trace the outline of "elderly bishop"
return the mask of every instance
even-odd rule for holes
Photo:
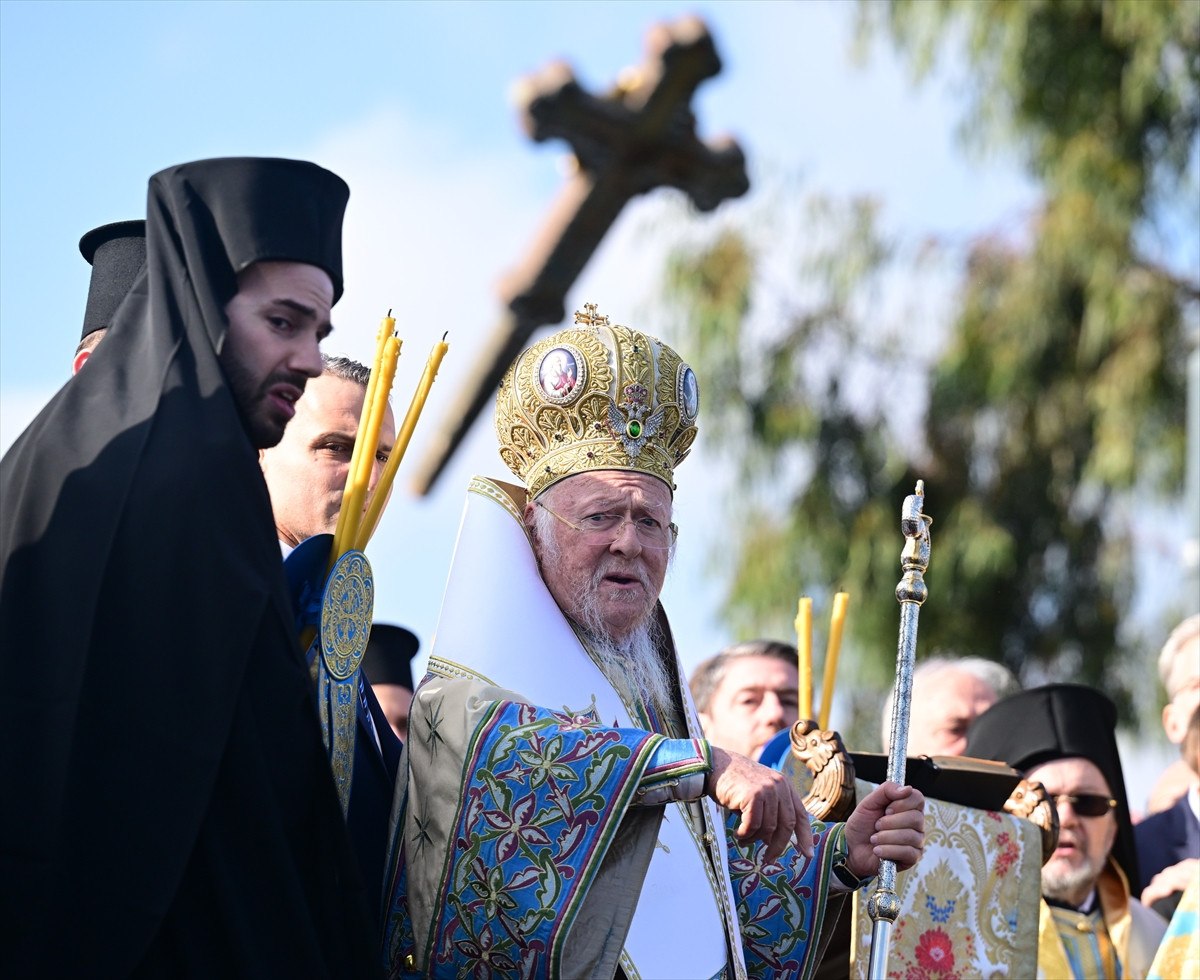
[[[844,825],[811,824],[793,787],[780,774],[704,741],[659,598],[677,533],[672,517],[674,473],[696,437],[699,396],[696,375],[674,350],[647,334],[611,323],[590,305],[575,324],[523,351],[500,383],[495,418],[502,457],[524,486],[477,478],[472,482],[429,665],[410,714],[407,781],[398,788],[398,844],[390,881],[387,953],[392,975],[564,977],[809,976],[819,959],[831,897],[869,881],[883,857],[911,867],[923,845],[923,801],[918,791],[886,783],[867,796]]]

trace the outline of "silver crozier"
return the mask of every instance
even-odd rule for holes
[[[931,545],[929,528],[933,518],[923,514],[924,483],[918,479],[914,494],[906,497],[902,508],[901,529],[906,541],[901,555],[902,577],[896,589],[896,596],[901,606],[895,685],[890,731],[890,748],[887,779],[898,785],[904,784],[911,703],[912,679],[916,650],[919,611],[928,594],[923,576],[929,564]],[[868,901],[868,910],[872,923],[872,933],[868,976],[873,980],[884,980],[887,975],[887,965],[892,926],[899,912],[899,900],[895,890],[897,869],[894,861],[884,860],[880,864],[877,883]]]

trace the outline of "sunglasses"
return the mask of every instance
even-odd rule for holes
[[[1052,797],[1057,806],[1068,801],[1078,815],[1089,817],[1101,817],[1117,806],[1117,800],[1102,795],[1092,794],[1057,794]]]

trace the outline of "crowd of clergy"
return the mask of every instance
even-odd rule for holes
[[[867,977],[876,890],[894,887],[900,912],[889,932],[891,975],[945,979],[978,975],[1135,978],[1200,976],[1200,616],[1192,615],[1166,637],[1156,664],[1166,700],[1162,733],[1180,752],[1146,801],[1127,798],[1113,701],[1102,691],[1069,682],[1028,687],[999,663],[967,655],[919,656],[905,703],[880,706],[883,753],[892,756],[898,710],[912,778],[894,782],[811,712],[807,659],[788,641],[756,639],[714,653],[686,677],[660,597],[678,532],[672,516],[676,477],[698,434],[702,384],[680,351],[592,304],[518,354],[500,384],[493,413],[500,460],[509,473],[472,479],[423,679],[412,674],[420,640],[401,624],[371,622],[374,582],[366,548],[416,420],[393,416],[387,362],[392,328],[382,328],[371,364],[330,353],[331,310],[343,293],[341,225],[349,189],[334,173],[298,160],[231,158],[180,164],[150,178],[146,216],[101,226],[79,241],[92,278],[71,377],[0,461],[0,655],[3,659],[3,914],[11,939],[0,946],[0,975],[18,977]],[[840,802],[824,806],[820,767],[840,766]],[[830,748],[820,765],[802,761],[805,741]],[[1040,821],[1012,801],[1040,805]]]

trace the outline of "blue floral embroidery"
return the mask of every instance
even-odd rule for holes
[[[948,922],[955,909],[956,903],[956,899],[951,898],[945,904],[939,904],[934,896],[928,894],[925,899],[925,903],[926,907],[929,912],[934,923],[941,924]]]
[[[454,853],[441,898],[442,915],[433,928],[427,958],[432,975],[462,977],[559,976],[563,947],[582,897],[618,827],[620,815],[629,804],[642,773],[661,737],[641,730],[601,728],[595,711],[549,711],[520,703],[498,702],[475,734],[463,771],[469,773],[455,830]]]
[[[816,966],[808,939],[818,934],[823,920],[829,869],[833,862],[834,833],[819,823],[814,823],[814,856],[811,861],[791,846],[775,861],[765,861],[763,844],[744,847],[737,844],[734,832],[741,816],[733,812],[726,822],[726,835],[729,842],[730,876],[738,913],[748,973],[753,977],[808,977]]]

